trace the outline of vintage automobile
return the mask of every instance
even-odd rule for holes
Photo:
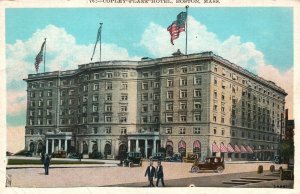
[[[181,162],[182,160],[182,158],[180,154],[178,153],[174,154],[173,156],[169,156],[165,158],[165,161],[170,162]]]
[[[66,151],[56,151],[58,152],[53,152],[51,155],[52,158],[66,158],[67,154]]]
[[[183,157],[183,162],[189,163],[193,163],[197,162],[199,158],[198,155],[199,154],[192,153],[188,153],[187,157]]]
[[[139,152],[129,152],[127,153],[127,157],[123,162],[123,166],[126,167],[133,167],[135,165],[142,166],[142,154]]]
[[[153,161],[163,161],[165,158],[165,154],[161,152],[156,153],[153,157],[152,155],[149,159]]]
[[[222,157],[207,157],[204,162],[200,162],[198,161],[193,164],[191,170],[192,173],[197,173],[201,171],[199,170],[213,170],[218,173],[222,173],[224,170],[225,169],[224,160]]]

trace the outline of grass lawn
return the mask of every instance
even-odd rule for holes
[[[8,159],[8,165],[42,165],[42,161],[41,160],[21,159]],[[51,164],[82,164],[105,164],[102,162],[85,161],[59,161],[53,160],[52,159]]]

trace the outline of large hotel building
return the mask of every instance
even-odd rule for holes
[[[144,58],[139,61],[112,61],[98,62],[79,65],[77,70],[59,71],[31,74],[26,78],[27,88],[26,148],[36,154],[44,152],[50,153],[62,150],[87,154],[94,152],[100,152],[109,158],[115,158],[126,151],[140,151],[146,158],[160,151],[165,151],[169,155],[173,153],[197,153],[202,158],[214,155],[223,157],[227,160],[248,160],[255,157],[261,160],[271,160],[277,152],[280,137],[284,131],[284,117],[286,92],[274,83],[266,80],[210,52],[204,52],[196,54],[184,55],[178,54],[168,57],[154,59]]]

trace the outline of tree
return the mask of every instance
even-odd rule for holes
[[[294,141],[290,139],[288,140],[282,140],[280,148],[280,155],[282,156],[284,161],[288,163],[292,159],[293,161],[294,155]]]

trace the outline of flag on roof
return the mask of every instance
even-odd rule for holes
[[[46,38],[42,45],[40,51],[36,57],[35,60],[35,66],[36,72],[38,72],[39,66],[39,65],[43,60],[43,54],[46,41]]]
[[[181,32],[185,31],[185,27],[187,16],[187,12],[182,12],[177,15],[177,20],[172,23],[167,29],[169,32],[171,36],[171,41],[172,45],[174,45],[173,40],[177,39],[179,36]]]

